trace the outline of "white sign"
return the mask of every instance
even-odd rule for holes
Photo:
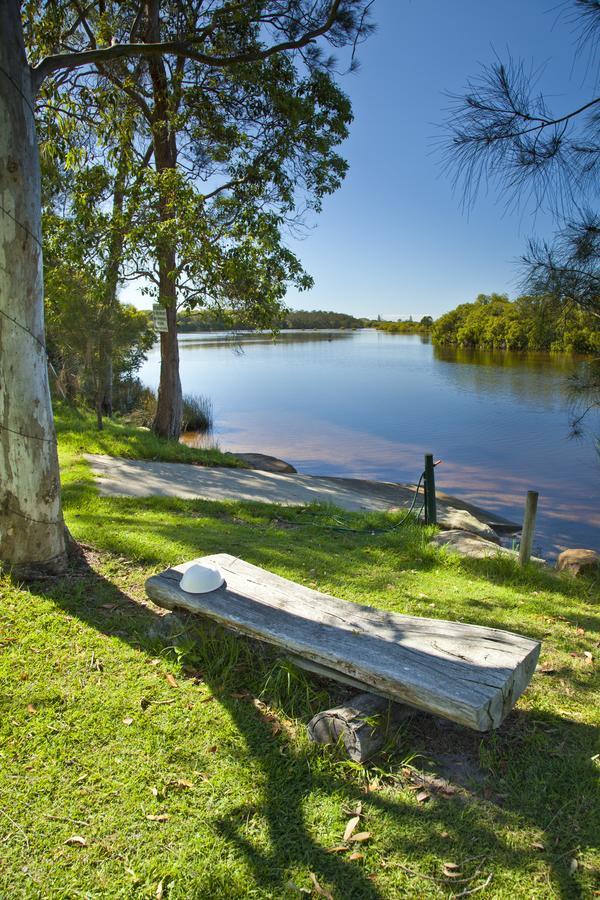
[[[165,309],[161,304],[155,303],[153,306],[153,320],[155,329],[160,332],[168,332],[167,314]]]

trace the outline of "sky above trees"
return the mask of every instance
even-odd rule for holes
[[[445,0],[376,0],[372,9],[378,32],[359,48],[360,70],[339,80],[351,99],[355,118],[343,152],[351,167],[342,189],[325,201],[324,209],[301,238],[290,236],[289,244],[315,279],[315,287],[308,293],[288,292],[287,303],[294,308],[337,310],[359,315],[384,317],[438,315],[462,302],[473,300],[480,292],[518,293],[519,259],[529,236],[552,237],[556,224],[543,212],[532,207],[508,208],[493,186],[468,212],[461,208],[461,193],[453,193],[450,174],[444,172],[440,153],[436,148],[449,104],[447,93],[461,94],[467,82],[496,57],[524,59],[557,114],[592,96],[595,72],[588,53],[576,54],[576,24],[569,19],[573,3],[556,4],[546,0],[507,0],[492,4],[469,0],[450,4]],[[144,307],[148,303],[130,285],[121,296]]]

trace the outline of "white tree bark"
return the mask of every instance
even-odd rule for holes
[[[45,345],[42,267],[40,170],[34,118],[31,76],[24,49],[18,0],[0,0],[0,565],[23,578],[37,573],[62,571],[66,563],[66,534],[61,510],[59,473],[55,435],[49,389]]]

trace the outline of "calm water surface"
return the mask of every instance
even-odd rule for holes
[[[275,342],[267,335],[245,335],[233,342],[224,335],[188,334],[180,336],[182,384],[185,393],[203,393],[212,399],[215,415],[215,436],[223,450],[264,452],[288,460],[302,473],[353,476],[395,481],[415,481],[422,470],[423,452],[432,452],[444,462],[435,470],[440,488],[521,522],[524,497],[529,488],[541,494],[536,545],[547,553],[569,545],[600,549],[600,462],[590,435],[579,442],[568,438],[569,404],[564,382],[577,363],[568,357],[438,349],[418,336],[389,335],[369,330],[341,333],[287,333]],[[159,352],[153,349],[140,375],[153,388],[158,386]]]

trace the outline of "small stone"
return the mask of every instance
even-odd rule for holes
[[[556,565],[557,570],[569,572],[575,576],[582,574],[594,574],[600,567],[600,554],[593,550],[589,549],[569,549],[562,552],[558,557]]]
[[[280,474],[296,474],[297,470],[293,465],[276,457],[265,454],[248,452],[246,453],[231,453],[231,455],[237,458],[246,464],[248,468],[256,470],[279,473]]]
[[[466,531],[457,529],[455,530],[443,531],[433,537],[430,543],[439,547],[445,547],[450,551],[468,557],[482,559],[493,557],[500,555],[518,559],[518,554],[514,551],[503,547],[482,537]],[[535,557],[531,557],[532,562],[543,565],[545,561]]]
[[[497,544],[500,544],[500,539],[496,533],[489,525],[477,518],[471,513],[464,509],[448,507],[449,508],[441,508],[437,517],[437,523],[439,527],[445,530],[459,530],[474,534],[484,538]]]

